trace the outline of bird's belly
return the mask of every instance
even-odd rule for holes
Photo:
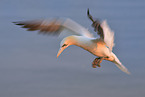
[[[100,46],[88,49],[89,52],[96,56],[101,57],[109,57],[111,54],[110,50],[104,45],[102,46]]]
[[[111,55],[111,51],[109,49],[103,41],[98,40],[94,39],[96,40],[87,41],[83,41],[83,42],[78,44],[77,46],[78,46],[88,51],[94,55],[100,57],[109,57]]]
[[[91,53],[95,55],[95,56],[102,57],[107,57],[111,55],[107,52],[105,51],[95,50]]]

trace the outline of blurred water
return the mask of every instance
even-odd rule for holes
[[[9,0],[1,0],[0,3],[0,71],[0,97],[92,97],[96,96],[101,97],[145,97],[145,66],[144,62],[145,56],[144,57],[145,41],[145,1],[143,0],[86,0],[20,0],[14,0],[10,2]],[[129,76],[119,70],[114,64],[110,62],[104,61],[101,68],[94,69],[91,67],[91,63],[95,57],[82,49],[74,46],[70,47],[64,51],[62,55],[57,59],[56,56],[59,45],[60,39],[56,37],[45,36],[41,35],[37,35],[36,32],[29,32],[14,25],[10,22],[16,21],[53,17],[69,17],[77,22],[93,31],[91,27],[91,23],[86,16],[86,11],[88,7],[93,16],[102,19],[107,19],[110,26],[115,32],[115,44],[114,51],[119,58],[126,67],[131,71],[132,75]]]

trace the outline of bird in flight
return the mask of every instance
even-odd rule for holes
[[[64,49],[65,49],[71,45],[75,45],[82,48],[87,51],[96,56],[97,56],[92,63],[92,66],[93,68],[100,67],[100,62],[101,64],[102,60],[107,60],[113,62],[119,69],[128,74],[130,74],[130,73],[126,67],[121,63],[117,57],[112,51],[112,50],[114,46],[114,33],[109,27],[106,21],[107,20],[101,21],[95,19],[91,16],[88,8],[87,13],[88,18],[92,21],[92,27],[93,27],[95,32],[101,37],[97,38],[90,32],[85,28],[79,24],[72,20],[68,18],[60,18],[44,20],[36,20],[24,21],[12,22],[15,23],[17,25],[22,26],[20,27],[25,28],[29,31],[38,31],[38,33],[43,34],[54,35],[58,35],[62,33],[60,32],[66,33],[71,32],[71,35],[64,38],[63,39],[60,44],[60,48],[57,54],[57,57],[62,53]]]

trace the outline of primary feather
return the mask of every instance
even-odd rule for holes
[[[97,33],[100,37],[100,39],[104,40],[104,41],[111,51],[112,51],[112,49],[114,45],[114,33],[109,27],[106,20],[105,20],[102,22],[101,22],[98,20],[96,20],[90,15],[89,10],[89,8],[87,14],[89,18],[93,23],[92,22],[92,27],[94,27],[94,31],[97,32]]]
[[[38,30],[40,34],[50,34],[57,35],[61,33],[62,31],[63,33],[65,29],[66,31],[64,32],[71,32],[71,34],[75,34],[76,35],[88,37],[92,38],[93,36],[87,29],[83,27],[79,24],[70,19],[66,18],[68,19],[57,18],[59,19],[43,20],[37,20],[27,21],[13,22],[17,25],[19,25],[23,27],[21,28],[25,28],[29,31],[34,31]]]
[[[110,48],[111,52],[114,45],[114,33],[109,27],[105,19],[101,24],[102,28],[103,28],[104,36],[104,41],[106,44],[106,45]]]

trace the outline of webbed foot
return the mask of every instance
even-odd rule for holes
[[[92,66],[93,68],[100,67],[101,67],[100,63],[102,62],[103,58],[95,58],[93,62],[92,61]]]

